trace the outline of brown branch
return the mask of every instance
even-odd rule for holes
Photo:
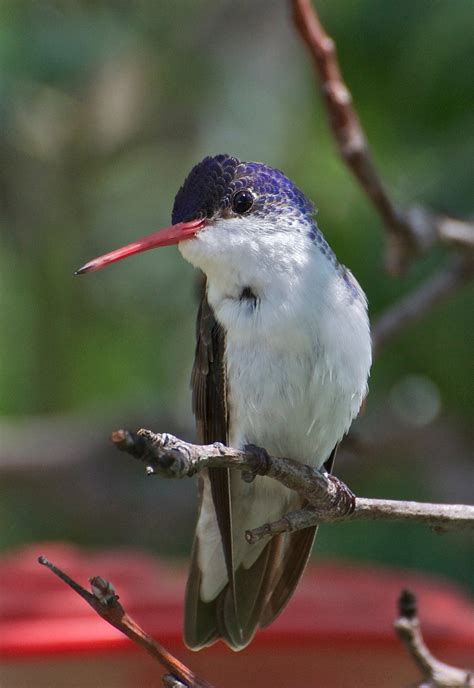
[[[246,539],[252,544],[266,537],[273,536],[280,533],[291,532],[315,525],[346,521],[361,521],[374,520],[416,522],[424,524],[441,533],[452,528],[461,529],[474,529],[474,506],[434,503],[355,497],[355,503],[354,510],[348,513],[340,513],[336,508],[328,507],[312,506],[293,512],[287,513],[282,519],[259,527],[247,532]]]
[[[199,677],[138,626],[134,620],[127,614],[119,602],[113,586],[107,581],[99,576],[90,579],[92,592],[89,592],[41,555],[38,559],[40,564],[48,568],[86,601],[99,616],[123,633],[131,640],[144,649],[166,669],[167,673],[163,679],[163,685],[176,688],[183,685],[187,688],[213,688],[212,684]]]
[[[401,594],[399,600],[399,616],[394,624],[397,635],[406,648],[421,672],[425,680],[419,688],[474,688],[474,673],[450,666],[439,661],[431,654],[424,641],[421,631],[420,623],[417,614],[417,604],[415,594],[405,589]]]
[[[170,674],[167,674],[162,677],[162,680],[164,688],[187,688],[186,684],[183,683],[174,676]]]
[[[422,208],[401,209],[391,200],[372,159],[364,132],[352,102],[352,97],[343,79],[337,58],[334,41],[328,36],[309,0],[291,0],[294,22],[301,37],[309,49],[321,88],[332,132],[342,158],[370,199],[388,232],[386,267],[393,274],[399,274],[413,257],[439,242],[448,243],[470,249],[474,249],[474,223],[461,221],[433,213]]]
[[[418,522],[423,523],[439,531],[450,529],[474,528],[474,506],[464,505],[444,505],[404,501],[372,499],[356,497],[339,479],[291,459],[270,456],[263,450],[251,446],[241,451],[217,443],[210,445],[197,445],[186,442],[169,434],[156,434],[148,430],[141,430],[136,434],[122,429],[113,433],[112,440],[117,448],[130,454],[146,464],[148,473],[161,475],[168,478],[182,478],[191,476],[208,467],[232,468],[242,471],[244,479],[249,480],[260,474],[270,477],[302,495],[309,505],[304,509],[287,514],[281,519],[270,524],[265,524],[246,533],[247,542],[253,543],[265,537],[301,529],[317,524],[361,520],[392,520]]]
[[[375,322],[372,326],[372,339],[374,352],[391,340],[409,325],[417,321],[427,313],[430,309],[444,301],[470,280],[474,275],[474,260],[467,256],[460,257],[456,256],[445,268],[436,273],[415,290],[387,309]]]

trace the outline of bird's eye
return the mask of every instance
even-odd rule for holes
[[[247,212],[252,207],[254,200],[252,193],[248,190],[244,189],[235,193],[232,200],[232,208],[235,213],[239,214],[243,214]]]

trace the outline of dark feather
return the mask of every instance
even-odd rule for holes
[[[196,342],[195,359],[192,373],[193,411],[196,419],[198,439],[203,443],[228,442],[228,422],[225,359],[225,335],[208,303],[205,290],[200,304],[196,325]],[[201,576],[197,562],[197,553],[198,541],[194,542],[191,567],[189,576],[186,597],[185,639],[191,647],[207,645],[212,641],[212,635],[216,633],[215,624],[216,609],[219,604],[218,598],[212,603],[202,603],[199,592]],[[236,616],[235,575],[233,561],[233,546],[229,470],[211,468],[207,472],[211,486],[211,492],[222,542],[227,573],[230,584],[231,598]],[[202,626],[199,638],[192,630]]]
[[[283,554],[280,562],[276,565],[271,592],[260,619],[260,626],[264,627],[269,625],[279,614],[283,610],[293,593],[303,573],[310,555],[318,527],[311,527],[283,536],[279,537],[288,541],[281,546]]]
[[[224,358],[225,350],[225,335],[223,330],[216,320],[212,309],[208,303],[206,293],[203,294],[199,309],[196,324],[196,340],[195,359],[191,377],[193,410],[196,420],[198,439],[203,443],[211,443],[217,441],[226,442],[228,435],[227,395],[226,382],[226,375]]]
[[[225,337],[222,329],[216,320],[204,292],[198,313],[196,329],[196,344],[195,361],[192,374],[193,402],[193,411],[196,417],[199,440],[203,443],[222,442],[226,444],[228,440],[227,392],[225,362]],[[211,491],[223,544],[224,554],[228,576],[233,588],[232,518],[231,514],[229,470],[210,468],[208,472],[211,485]]]

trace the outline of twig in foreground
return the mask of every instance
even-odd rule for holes
[[[99,616],[123,633],[131,640],[144,649],[166,669],[167,673],[163,678],[164,685],[176,687],[183,684],[187,688],[213,688],[212,684],[197,676],[185,665],[176,658],[139,627],[136,623],[124,610],[120,603],[113,587],[109,582],[99,576],[94,577],[90,579],[92,592],[88,591],[44,557],[40,555],[38,562],[49,569],[69,586],[85,600]]]
[[[301,494],[309,504],[307,508],[287,514],[280,520],[270,524],[265,524],[246,533],[246,538],[250,544],[274,534],[302,529],[316,524],[360,520],[400,520],[424,523],[439,531],[451,528],[474,528],[474,506],[464,505],[445,505],[403,501],[371,499],[355,497],[340,480],[291,459],[274,457],[254,447],[241,451],[217,443],[210,445],[197,445],[186,442],[167,433],[160,434],[141,429],[137,434],[124,430],[113,432],[112,440],[118,449],[125,451],[146,464],[148,473],[161,475],[168,478],[182,478],[191,476],[208,467],[233,468],[251,476],[267,475]]]
[[[397,635],[406,648],[428,683],[423,683],[421,688],[474,688],[474,676],[471,672],[450,666],[439,661],[431,654],[426,645],[423,638],[417,613],[417,604],[415,594],[405,589],[401,594],[399,600],[399,616],[394,624]]]
[[[415,255],[426,250],[436,243],[442,242],[472,250],[474,246],[474,223],[438,215],[423,208],[400,209],[392,201],[374,165],[363,129],[354,107],[349,89],[345,83],[338,63],[334,41],[327,34],[309,0],[291,0],[294,22],[300,35],[310,51],[321,87],[331,128],[341,156],[368,196],[387,230],[389,239],[387,248],[386,263],[388,271],[397,275]]]

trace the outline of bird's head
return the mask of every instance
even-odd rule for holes
[[[221,273],[248,262],[258,267],[278,256],[294,252],[303,254],[316,243],[323,254],[330,251],[313,218],[314,206],[282,172],[260,163],[244,162],[224,153],[213,157],[206,157],[191,170],[175,198],[172,214],[172,225],[91,261],[78,270],[79,274],[92,271],[139,252],[176,243],[185,259],[209,274],[218,268]]]

